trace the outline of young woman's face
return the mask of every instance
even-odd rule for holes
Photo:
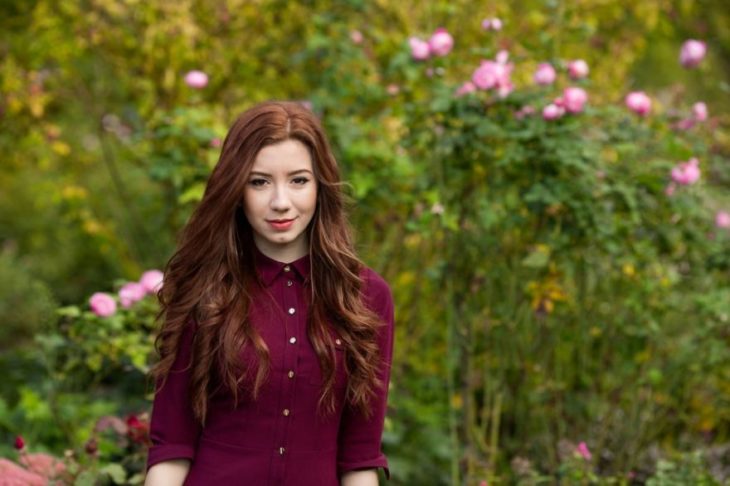
[[[306,229],[315,212],[317,199],[317,184],[314,177],[311,156],[306,146],[297,140],[290,139],[279,143],[267,146],[260,150],[256,157],[244,191],[244,209],[245,215],[253,230],[255,244],[262,253],[277,261],[289,262],[304,256],[308,251],[308,237]]]

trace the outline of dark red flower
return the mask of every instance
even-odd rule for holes
[[[140,428],[142,424],[138,417],[135,415],[131,415],[127,417],[126,422],[129,428]]]
[[[19,434],[15,439],[14,444],[15,449],[19,450],[23,450],[25,446],[25,443],[23,439]]]
[[[148,436],[149,434],[149,424],[147,420],[141,419],[136,415],[133,414],[127,417],[126,422],[128,429],[127,435],[134,443],[145,444],[149,442]]]
[[[90,455],[94,455],[97,453],[98,449],[98,443],[96,439],[92,437],[86,442],[85,447],[85,451]]]

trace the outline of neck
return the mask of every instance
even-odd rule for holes
[[[262,241],[258,238],[254,237],[254,243],[260,252],[272,259],[284,263],[290,263],[304,256],[308,253],[309,249],[308,241],[304,239],[285,245],[276,245],[266,241]]]

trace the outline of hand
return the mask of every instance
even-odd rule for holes
[[[378,477],[376,469],[363,470],[351,471],[343,474],[341,481],[341,486],[378,486],[379,484]]]

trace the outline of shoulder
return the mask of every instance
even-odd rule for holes
[[[360,276],[363,281],[362,293],[365,300],[369,307],[381,315],[393,312],[393,298],[391,288],[384,278],[375,271],[369,267],[365,266],[361,269]]]
[[[364,266],[363,267],[360,272],[360,276],[363,281],[363,291],[366,296],[372,298],[387,298],[392,300],[392,294],[390,286],[383,277],[370,267]]]

